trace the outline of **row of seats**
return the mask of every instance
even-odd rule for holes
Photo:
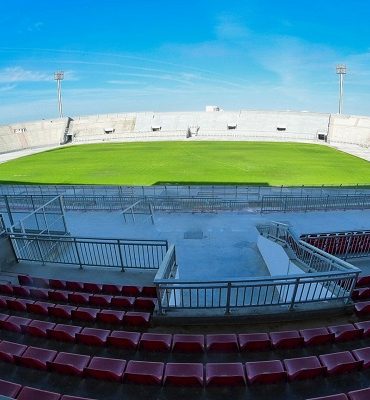
[[[26,275],[18,275],[18,281],[21,286],[31,286],[41,288],[48,288],[60,290],[67,290],[75,292],[79,291],[96,294],[100,293],[110,295],[120,295],[134,297],[140,296],[149,297],[157,297],[156,286],[141,286],[129,285],[107,284],[102,284],[86,282],[72,281],[68,281],[57,279],[50,279],[37,277],[33,277]]]
[[[369,400],[370,398],[370,388],[365,388],[367,389],[362,389],[349,392],[347,395],[343,393],[328,396],[312,398],[306,400]]]
[[[363,276],[359,276],[356,283],[356,287],[370,286],[370,275],[361,275]]]
[[[0,283],[0,294],[11,296],[17,296],[25,298],[32,298],[38,300],[42,300],[82,305],[88,305],[102,307],[123,308],[127,309],[134,308],[139,310],[143,310],[151,312],[155,309],[157,303],[157,299],[152,297],[134,297],[99,294],[93,294],[81,292],[75,292],[60,290],[39,288],[14,285],[7,283]]]
[[[99,321],[104,323],[124,325],[129,325],[137,327],[147,327],[150,323],[151,314],[147,312],[124,311],[105,309],[101,309],[89,307],[80,307],[68,305],[57,304],[49,302],[34,301],[30,300],[0,296],[0,308],[23,312],[32,313],[57,318],[79,320],[90,322],[94,322]]]
[[[1,341],[0,346],[1,360],[31,368],[47,371],[48,370],[71,375],[92,377],[96,379],[144,384],[170,384],[182,386],[225,385],[240,385],[260,383],[268,384],[273,383],[306,379],[352,372],[361,368],[370,368],[370,347],[347,351],[320,355],[280,360],[274,360],[240,363],[172,363],[154,362],[97,357],[82,354],[70,353],[25,345],[7,341]]]
[[[5,396],[10,399],[25,400],[93,400],[91,399],[66,395],[62,395],[58,393],[42,390],[26,386],[23,386],[19,384],[3,380],[0,379],[0,396]]]

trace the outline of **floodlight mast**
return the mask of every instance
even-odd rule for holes
[[[336,67],[336,72],[339,76],[339,114],[342,114],[343,106],[343,86],[344,76],[347,72],[347,68],[345,64],[338,64]]]
[[[54,80],[58,81],[57,82],[57,91],[58,105],[59,117],[62,118],[63,116],[62,100],[61,89],[61,82],[64,78],[64,71],[58,71],[54,73]]]

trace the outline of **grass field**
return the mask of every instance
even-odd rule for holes
[[[64,147],[0,164],[0,182],[5,183],[81,184],[107,184],[150,185],[158,183],[198,184],[203,183],[215,184],[220,183],[277,185],[370,184],[370,164],[366,161],[325,146],[293,143],[237,142],[138,142],[134,143],[94,144]]]

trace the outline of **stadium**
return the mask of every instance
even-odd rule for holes
[[[209,106],[204,112],[192,112],[109,114],[0,125],[1,233],[0,395],[21,399],[162,399],[185,398],[216,399],[224,396],[259,399],[369,399],[370,332],[370,167],[370,116],[283,111],[225,111]]]

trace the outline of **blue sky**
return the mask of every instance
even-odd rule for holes
[[[338,100],[338,80],[334,70],[337,63],[347,63],[348,73],[345,79],[344,113],[370,115],[370,2],[363,0],[341,1],[323,0],[171,0],[107,0],[103,1],[71,0],[52,2],[45,0],[5,0],[1,3],[0,24],[0,123],[57,117],[56,86],[52,73],[59,69],[64,70],[63,97],[65,115],[71,116],[117,112],[203,110],[206,104],[218,105],[226,110],[253,109],[305,110],[336,113]]]

